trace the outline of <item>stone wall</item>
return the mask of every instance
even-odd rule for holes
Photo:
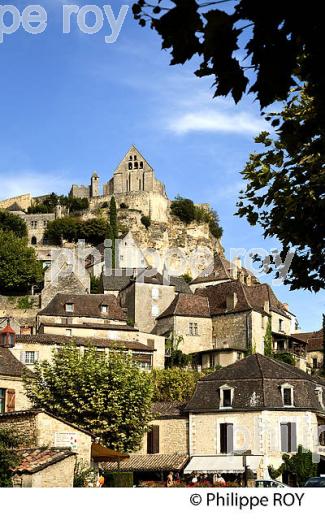
[[[246,313],[231,313],[224,315],[220,315],[212,317],[212,326],[213,344],[218,348],[226,348],[224,347],[236,348],[251,347],[251,320],[250,313]]]
[[[15,410],[25,410],[31,408],[32,404],[27,397],[25,392],[23,383],[21,379],[17,377],[7,376],[0,375],[0,388],[8,390],[15,390]]]
[[[70,457],[51,465],[42,470],[30,475],[26,474],[20,475],[16,475],[13,480],[13,487],[42,488],[68,488],[73,487],[74,471],[76,460],[76,456],[70,456]]]
[[[32,414],[27,414],[21,416],[9,415],[0,417],[0,427],[9,428],[17,433],[17,434],[21,440],[21,448],[29,448],[37,445],[37,437],[36,416]]]
[[[22,219],[26,222],[28,234],[28,238],[29,244],[34,246],[42,244],[44,240],[44,236],[48,226],[48,223],[55,220],[55,213],[48,213],[46,214],[26,214],[20,215]]]
[[[187,317],[177,316],[174,319],[174,333],[178,336],[182,336],[183,340],[180,344],[179,348],[186,354],[212,349],[212,320],[208,318]],[[198,329],[198,335],[189,335],[189,323],[197,323]]]
[[[171,418],[169,419],[158,419],[154,420],[149,424],[159,426],[159,454],[187,454],[189,449],[188,444],[188,418]],[[141,454],[147,454],[147,434],[145,434],[143,439],[141,449],[136,453]]]

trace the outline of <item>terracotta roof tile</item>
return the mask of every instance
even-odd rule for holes
[[[181,471],[189,460],[189,456],[185,454],[161,454],[135,455],[131,454],[129,458],[120,462],[120,469],[126,471],[150,472],[151,471]],[[108,462],[101,464],[102,467],[110,471],[118,469],[118,462]]]
[[[21,462],[14,470],[15,474],[32,474],[42,470],[49,466],[59,462],[67,458],[76,455],[70,449],[54,448],[33,448],[29,449],[19,450],[17,452],[21,458]]]
[[[293,334],[293,337],[299,340],[301,340],[307,342],[307,351],[309,352],[318,351],[322,351],[323,349],[323,331],[322,329],[314,332],[298,333]]]

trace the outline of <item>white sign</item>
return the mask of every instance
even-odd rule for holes
[[[77,448],[77,434],[75,433],[62,433],[56,432],[55,435],[54,446],[58,448],[71,448],[72,450],[76,450]]]

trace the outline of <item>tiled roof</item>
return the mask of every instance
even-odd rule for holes
[[[171,401],[169,402],[154,402],[152,406],[152,413],[158,418],[176,417],[180,417],[184,415],[183,411],[187,403],[175,401]]]
[[[288,383],[294,387],[294,406],[291,410],[305,409],[324,412],[315,391],[316,386],[323,385],[325,390],[325,380],[318,378],[316,379],[301,370],[282,362],[258,354],[254,354],[226,367],[222,368],[200,380],[197,385],[194,395],[186,407],[185,411],[223,412],[220,408],[220,387],[226,384],[234,389],[234,394],[232,406],[233,411],[269,409],[289,409],[283,407],[281,391],[281,384]]]
[[[14,356],[9,348],[3,347],[0,346],[0,375],[4,376],[21,377],[26,371],[30,374],[30,370],[26,368],[24,364],[23,364]]]
[[[118,273],[122,272],[119,274],[112,273],[112,275],[108,276],[103,275],[102,278],[102,282],[104,291],[120,291],[130,283],[131,278],[130,274],[126,274],[126,270],[119,270]]]
[[[76,455],[70,449],[54,448],[29,448],[31,449],[18,450],[17,453],[21,457],[21,461],[19,465],[15,468],[14,472],[19,475],[24,474],[33,474],[42,470],[67,458]]]
[[[133,326],[125,324],[105,323],[89,322],[68,324],[66,323],[54,323],[48,322],[43,319],[39,325],[46,327],[64,328],[83,329],[109,330],[120,330],[135,331],[139,330]]]
[[[104,295],[100,294],[68,294],[58,293],[44,309],[39,312],[39,315],[74,317],[85,317],[104,318],[122,321],[126,321],[126,313],[120,306],[117,299],[114,295],[108,294]],[[74,308],[73,312],[66,312],[65,307],[66,304],[73,304]],[[108,305],[108,313],[104,315],[101,311],[101,305]]]
[[[153,352],[155,348],[136,341],[126,341],[109,339],[105,339],[93,337],[75,337],[73,336],[69,337],[60,335],[48,334],[38,334],[34,335],[16,335],[16,343],[38,344],[63,345],[68,345],[72,343],[76,344],[78,346],[83,346],[92,345],[96,347],[107,348],[118,348],[136,351],[144,351]]]
[[[181,316],[198,317],[209,318],[210,316],[209,302],[207,297],[202,295],[196,294],[178,294],[169,306],[157,319],[164,318],[170,316]]]
[[[293,337],[299,340],[301,340],[307,342],[307,351],[309,352],[318,351],[322,351],[323,349],[323,331],[322,329],[314,332],[298,333],[293,334]]]
[[[129,284],[136,283],[142,283],[156,285],[166,285],[175,286],[175,293],[180,293],[191,294],[192,292],[190,288],[188,283],[181,277],[170,276],[169,279],[165,279],[163,275],[158,272],[154,275],[150,274],[151,269],[145,269],[143,270],[138,270],[137,275],[129,278]]]
[[[237,297],[237,302],[233,312],[240,312],[252,310],[256,310],[259,312],[264,312],[264,305],[266,301],[269,302],[270,309],[286,317],[288,317],[283,304],[278,300],[270,287],[266,284],[258,284],[249,287],[237,280],[232,280],[215,285],[197,289],[195,293],[197,295],[206,296],[209,300],[211,316],[222,314],[231,311],[227,311],[227,297],[236,293]]]
[[[214,257],[214,261],[213,270],[211,265],[204,271],[195,279],[190,282],[190,285],[195,285],[195,284],[230,280],[234,279],[234,271],[242,272],[246,276],[251,276],[252,282],[254,283],[258,283],[258,281],[254,275],[250,271],[243,267],[237,267],[235,263],[231,262],[221,255],[215,253]]]
[[[185,454],[158,454],[136,455],[131,454],[129,458],[120,462],[120,469],[126,471],[150,472],[151,471],[181,471],[189,460],[189,456]],[[108,462],[100,465],[104,468],[111,471],[118,469],[118,462]]]

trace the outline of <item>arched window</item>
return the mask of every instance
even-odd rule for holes
[[[128,166],[129,170],[132,170],[132,162],[129,162]]]
[[[143,163],[141,160],[140,165],[140,169],[143,169]]]
[[[31,245],[37,245],[37,239],[34,235],[31,239]]]
[[[139,191],[141,191],[141,179],[139,179]]]
[[[137,155],[134,155],[134,161],[138,160],[137,159]]]
[[[135,162],[134,164],[134,168],[137,169],[138,169],[138,162]]]

